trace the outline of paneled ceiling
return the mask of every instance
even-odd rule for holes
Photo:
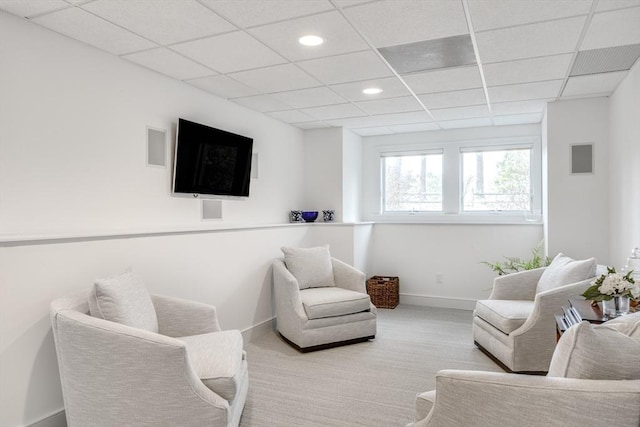
[[[0,9],[216,95],[304,129],[344,126],[363,136],[479,126],[540,123],[545,101],[610,95],[640,56],[640,0],[0,0]],[[314,47],[299,45],[299,37],[312,34],[324,38],[324,44]],[[369,96],[361,91],[374,86],[383,92]]]

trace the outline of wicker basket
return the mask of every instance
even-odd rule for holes
[[[368,294],[370,295],[371,301],[377,308],[386,308],[393,309],[399,304],[399,277],[374,276],[366,281],[366,289]]]

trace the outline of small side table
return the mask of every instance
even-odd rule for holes
[[[565,332],[567,328],[581,321],[587,321],[593,324],[601,324],[609,320],[602,312],[602,303],[597,303],[593,304],[591,300],[586,300],[582,297],[573,297],[568,300],[570,304],[567,306],[562,306],[563,314],[555,315],[556,324],[557,340]],[[636,311],[633,308],[631,312]]]

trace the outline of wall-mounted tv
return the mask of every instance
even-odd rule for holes
[[[180,118],[177,128],[173,181],[173,193],[177,196],[211,198],[243,198],[249,196],[253,139],[248,137],[232,133]]]

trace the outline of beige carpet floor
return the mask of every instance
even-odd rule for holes
[[[283,341],[275,332],[269,331],[253,337],[245,345],[248,355],[250,382],[248,399],[241,422],[242,427],[366,426],[371,427],[403,426],[412,421],[415,394],[435,388],[435,373],[441,369],[473,369],[500,372],[500,368],[474,346],[471,331],[472,311],[399,305],[396,309],[378,310],[378,332],[375,340],[367,342],[304,354],[298,352]]]

